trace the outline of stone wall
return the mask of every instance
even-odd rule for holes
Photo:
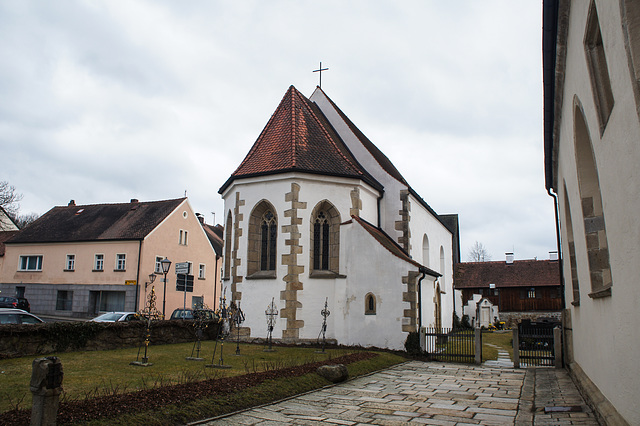
[[[124,348],[137,347],[143,343],[146,328],[144,322],[135,322],[123,323],[67,322],[48,323],[33,325],[0,325],[0,359],[26,356],[50,354],[81,350],[107,350]],[[195,328],[192,321],[159,321],[152,324],[150,344],[155,345],[178,343],[195,341]],[[218,322],[212,322],[204,331],[202,340],[214,340],[218,333]]]
[[[528,319],[532,321],[535,321],[541,318],[552,318],[560,322],[562,318],[562,313],[559,311],[538,311],[534,312],[499,312],[499,320],[505,322],[505,328],[511,328],[516,327],[519,322],[524,319]]]

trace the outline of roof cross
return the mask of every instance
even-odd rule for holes
[[[329,69],[327,68],[322,68],[322,62],[320,62],[320,64],[319,69],[315,70],[312,71],[315,72],[319,72],[319,86],[321,89],[321,79],[322,71],[325,71]]]

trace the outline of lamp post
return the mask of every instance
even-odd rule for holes
[[[156,274],[154,273],[152,273],[148,275],[149,281],[147,282],[145,282],[145,299],[144,303],[146,303],[147,295],[147,289],[148,285],[153,284],[156,278]]]
[[[164,318],[165,316],[166,296],[166,292],[167,274],[169,271],[171,264],[171,262],[166,256],[165,259],[160,262],[161,263],[162,271],[164,275],[163,301],[162,312]]]

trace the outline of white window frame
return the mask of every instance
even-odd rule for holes
[[[156,256],[155,259],[155,263],[154,272],[158,274],[163,274],[163,272],[161,262],[164,258],[161,256]]]
[[[126,254],[122,253],[121,253],[116,254],[115,270],[118,271],[125,271],[126,269]]]
[[[94,271],[103,271],[104,269],[104,254],[94,254]]]
[[[179,245],[188,245],[188,231],[186,230],[180,229],[179,232]]]
[[[18,271],[26,271],[30,272],[37,271],[42,271],[43,259],[43,255],[20,255],[19,260]],[[35,268],[29,268],[29,258],[36,258],[36,263]]]
[[[199,264],[199,273],[198,278],[201,279],[205,279],[205,271],[206,267],[205,264]]]
[[[67,254],[66,257],[65,267],[65,271],[74,271],[75,269],[75,254]]]

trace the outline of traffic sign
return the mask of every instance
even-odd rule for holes
[[[190,263],[188,262],[177,262],[175,265],[175,270],[176,274],[189,274],[190,270]]]

